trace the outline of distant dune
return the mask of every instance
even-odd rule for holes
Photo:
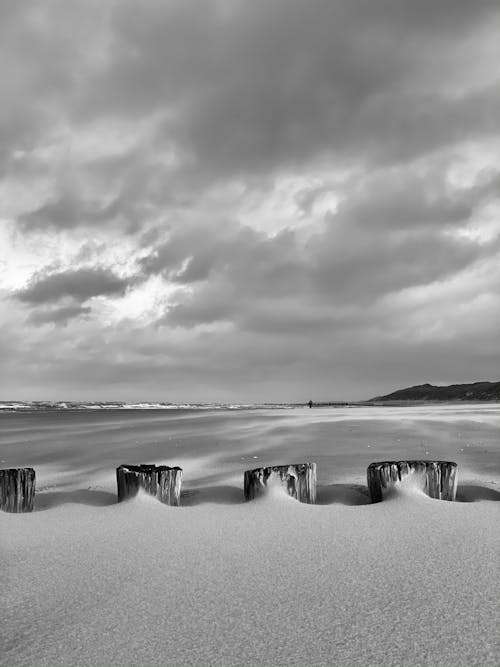
[[[468,384],[458,384],[446,386],[435,386],[428,384],[419,385],[399,390],[384,396],[379,396],[369,400],[374,401],[457,401],[500,401],[500,382],[477,382]]]

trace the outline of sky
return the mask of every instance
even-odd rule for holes
[[[500,379],[500,6],[496,0],[145,0],[22,0],[4,0],[0,6],[0,398],[4,400],[250,401],[360,400],[424,382],[443,384]]]

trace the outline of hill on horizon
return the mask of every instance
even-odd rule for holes
[[[389,394],[370,399],[371,402],[380,401],[407,401],[411,400],[428,401],[448,401],[452,400],[467,401],[500,401],[500,382],[490,382],[486,381],[466,384],[456,384],[445,386],[435,386],[428,383],[398,390]]]

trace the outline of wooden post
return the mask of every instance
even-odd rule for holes
[[[414,474],[421,475],[424,481],[424,491],[432,498],[451,501],[455,500],[457,481],[456,477],[457,469],[457,464],[453,462],[443,461],[415,460],[411,461],[396,461],[374,462],[369,465],[367,471],[367,481],[372,503],[381,502],[384,490],[393,486],[409,475]]]
[[[17,513],[32,512],[33,510],[35,493],[35,470],[32,468],[0,469],[0,509],[7,512]]]
[[[181,467],[157,466],[151,464],[143,464],[139,465],[121,465],[116,469],[118,493],[118,503],[136,495],[140,488],[144,489],[147,493],[155,497],[161,502],[168,505],[176,506],[180,506],[180,496],[182,476],[182,471]]]
[[[302,464],[293,464],[258,468],[246,471],[244,475],[244,494],[247,501],[257,497],[264,493],[270,479],[277,479],[286,490],[289,495],[304,503],[314,504],[316,501],[316,463],[304,463]]]

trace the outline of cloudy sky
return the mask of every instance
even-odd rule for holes
[[[109,0],[2,0],[0,10],[0,399],[83,399],[235,401],[361,399],[413,384],[500,380],[500,12],[498,0]]]

